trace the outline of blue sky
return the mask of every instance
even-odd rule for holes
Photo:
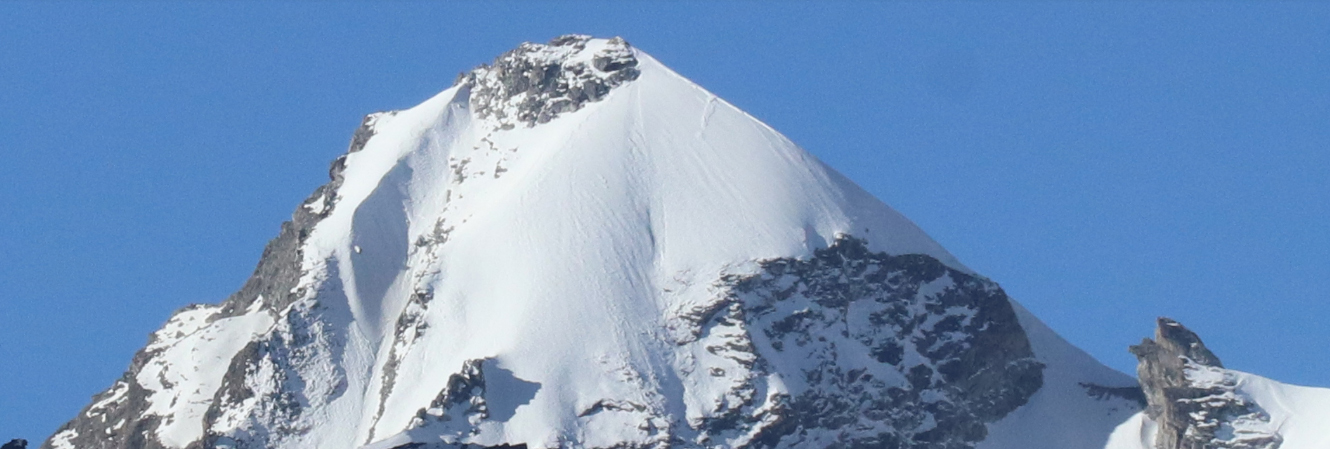
[[[1299,384],[1330,386],[1330,225],[1330,7],[1314,3],[1267,4],[1178,2],[1030,3],[480,3],[194,3],[0,2],[0,289],[0,438],[43,439],[123,373],[133,354],[174,310],[189,303],[218,302],[241,285],[279,225],[308,193],[326,180],[327,163],[344,151],[352,131],[365,113],[408,107],[449,86],[456,75],[516,45],[572,32],[625,38],[681,73],[765,121],[918,223],[969,266],[990,277],[1069,340],[1120,371],[1135,369],[1126,347],[1151,333],[1154,317],[1169,315],[1196,329],[1228,366]]]

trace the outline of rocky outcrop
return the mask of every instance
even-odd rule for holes
[[[1281,444],[1281,437],[1269,428],[1270,417],[1249,397],[1239,391],[1235,375],[1224,368],[1221,362],[1204,344],[1196,334],[1172,319],[1160,317],[1154,340],[1147,339],[1129,349],[1139,359],[1138,376],[1148,404],[1146,413],[1158,425],[1155,440],[1157,449],[1275,449]]]
[[[515,409],[529,401],[539,389],[540,384],[517,379],[510,371],[500,368],[494,359],[477,359],[465,362],[460,372],[450,376],[447,385],[429,405],[419,410],[409,428],[416,429],[429,427],[432,433],[439,435],[447,443],[457,443],[477,433],[476,425],[487,420],[502,422],[512,417]]]
[[[28,443],[27,440],[21,439],[14,439],[0,447],[0,449],[26,449]]]
[[[502,55],[491,64],[482,66],[461,76],[460,82],[471,88],[471,105],[478,116],[497,119],[502,127],[509,128],[519,125],[530,126],[547,122],[560,114],[579,110],[585,103],[599,101],[613,88],[638,77],[637,60],[630,46],[621,38],[613,38],[598,48],[588,48],[592,37],[581,35],[565,35],[552,40],[547,44],[524,43],[517,48]]]
[[[693,425],[714,442],[728,441],[733,447],[807,447],[945,449],[969,449],[987,436],[986,426],[1026,403],[1043,384],[1043,365],[1039,363],[1005,293],[993,282],[953,269],[926,255],[891,255],[869,251],[865,240],[845,235],[807,259],[781,258],[761,261],[759,274],[727,277],[720,282],[723,300],[684,318],[696,325],[692,340],[680,344],[701,347],[698,370],[683,375],[726,378],[735,387],[716,399],[715,411]],[[778,394],[767,382],[773,372],[786,377],[793,391]]]

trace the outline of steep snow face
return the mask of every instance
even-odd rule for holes
[[[121,405],[106,417],[141,416],[108,444],[87,435],[110,427],[76,418],[48,443],[91,447],[388,448],[409,444],[552,447],[731,447],[882,446],[930,448],[1093,448],[1136,409],[1131,379],[1112,372],[1058,338],[991,283],[967,269],[913,224],[773,130],[619,40],[566,36],[546,45],[524,44],[415,108],[370,116],[352,140],[352,151],[333,163],[331,184],[317,190],[270,248],[291,266],[262,264],[246,290],[273,296],[237,295],[204,320],[182,311],[167,327],[191,327],[179,337],[158,339],[123,382],[96,399]],[[173,373],[196,380],[181,391]],[[1031,444],[1032,429],[1055,435]],[[1043,422],[1068,424],[1051,432]]]

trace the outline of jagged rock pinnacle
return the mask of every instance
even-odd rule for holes
[[[1157,326],[1155,340],[1145,339],[1140,345],[1131,347],[1130,351],[1140,358],[1159,351],[1172,355],[1183,357],[1195,363],[1206,366],[1223,367],[1219,359],[1204,345],[1199,336],[1176,321],[1165,317],[1160,317],[1157,321]],[[1182,363],[1181,359],[1169,358],[1170,362]]]
[[[1223,367],[1219,359],[1206,347],[1197,334],[1172,319],[1162,317],[1158,319],[1154,340],[1147,339],[1129,349],[1139,359],[1138,376],[1148,403],[1146,414],[1158,424],[1155,441],[1157,449],[1276,449],[1282,440],[1277,434],[1234,430],[1244,422],[1269,422],[1269,416],[1256,404],[1238,390],[1234,376]]]
[[[14,439],[0,447],[0,449],[26,449],[28,442],[24,439]]]

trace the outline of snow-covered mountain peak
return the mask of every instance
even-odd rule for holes
[[[566,35],[547,44],[523,44],[414,108],[367,116],[329,172],[331,180],[297,208],[242,289],[219,305],[180,311],[135,359],[129,373],[45,444],[50,448],[384,448],[407,447],[646,448],[889,447],[919,449],[1094,449],[1124,417],[1137,411],[1134,382],[1073,348],[1013,302],[997,284],[968,270],[914,224],[768,126],[619,40]],[[1053,432],[1045,440],[1029,441],[1030,431]]]
[[[638,61],[631,46],[621,38],[595,39],[585,35],[565,35],[552,40],[547,44],[525,43],[499,57],[491,64],[481,66],[464,75],[460,82],[471,88],[470,101],[478,115],[498,120],[502,126],[533,125],[547,122],[560,114],[580,109],[584,103],[598,101],[617,85],[634,80],[639,76]]]

